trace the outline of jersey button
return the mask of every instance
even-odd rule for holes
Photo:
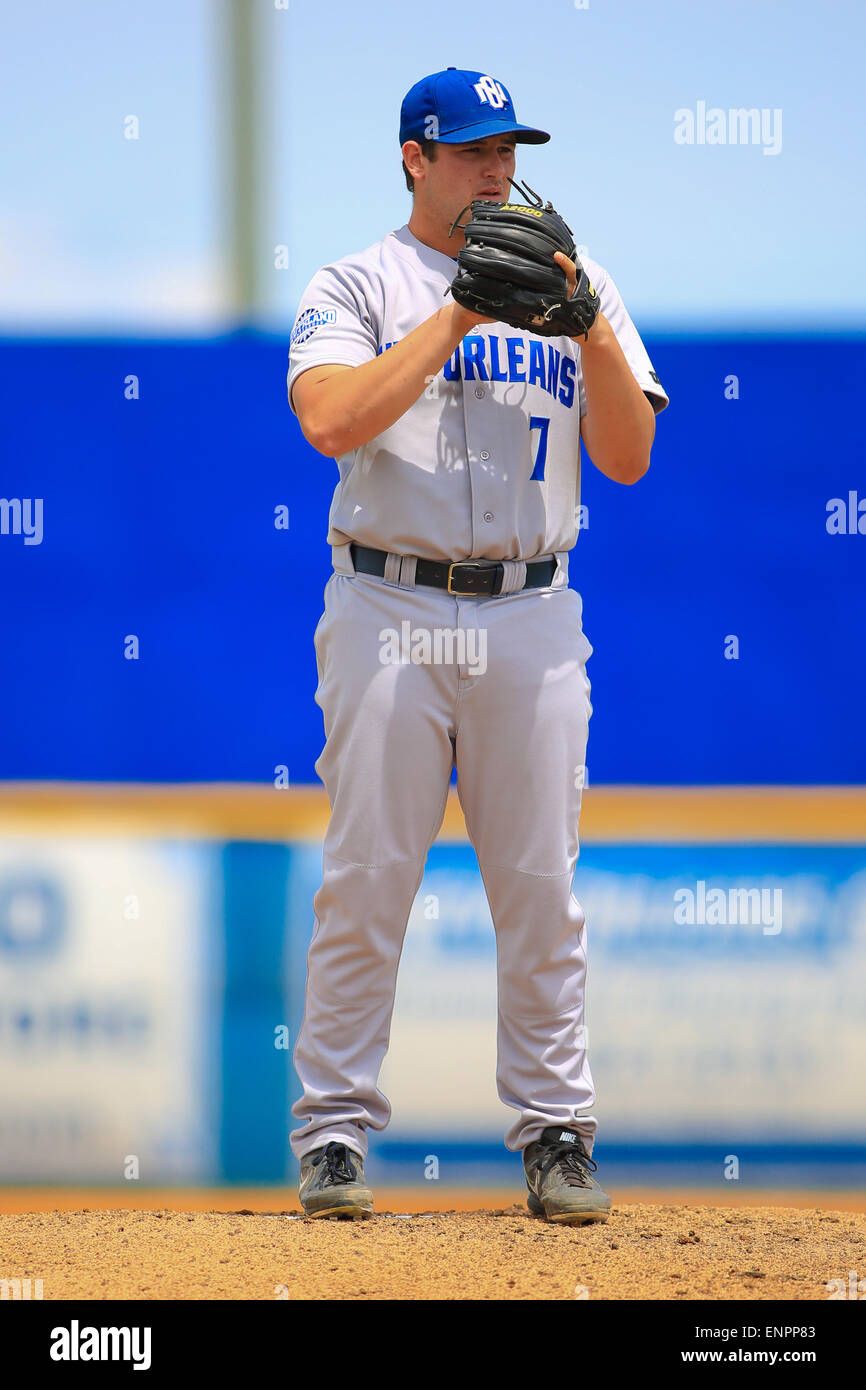
[[[484,389],[476,386],[474,395],[479,399],[483,398],[485,394]]]
[[[489,460],[490,456],[490,452],[487,450],[482,450],[480,453],[480,459],[484,461]]]
[[[494,519],[494,513],[488,511],[483,514],[483,518],[485,522],[492,522]]]

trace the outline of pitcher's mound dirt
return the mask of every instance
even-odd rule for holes
[[[849,1287],[851,1271],[866,1281],[866,1213],[826,1209],[763,1207],[742,1208],[648,1204],[618,1205],[607,1223],[581,1227],[554,1226],[529,1215],[522,1203],[508,1207],[429,1213],[382,1211],[362,1222],[306,1219],[295,1212],[197,1212],[126,1210],[50,1211],[0,1215],[0,1279],[42,1279],[44,1299],[156,1299],[493,1300],[654,1299],[823,1300],[830,1297],[829,1281]]]

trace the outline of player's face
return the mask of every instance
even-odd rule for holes
[[[478,141],[457,145],[440,143],[436,152],[436,159],[427,165],[428,182],[427,191],[431,199],[442,210],[443,220],[452,221],[464,206],[476,199],[488,199],[492,201],[507,201],[511,191],[508,179],[514,176],[516,161],[515,140],[510,136],[492,136]]]

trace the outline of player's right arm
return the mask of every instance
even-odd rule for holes
[[[494,322],[466,309],[451,300],[399,342],[358,366],[322,363],[299,373],[291,387],[290,399],[306,439],[318,451],[330,458],[338,458],[365,444],[395,423],[418,399],[449,358],[463,337],[479,323]]]

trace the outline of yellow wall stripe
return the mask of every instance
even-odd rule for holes
[[[255,784],[129,784],[0,782],[0,835],[24,833],[317,841],[322,838],[327,824],[328,806],[323,788],[313,786],[273,789]],[[593,786],[584,790],[580,829],[582,843],[802,843],[866,844],[866,787],[695,786],[691,787]],[[466,839],[462,812],[452,789],[439,839],[457,841]]]

